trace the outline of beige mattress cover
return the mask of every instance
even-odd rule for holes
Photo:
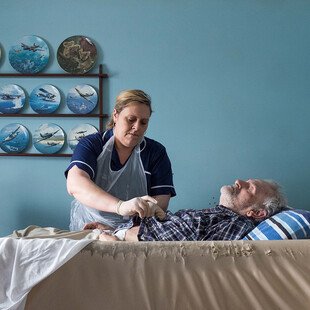
[[[188,309],[192,310],[203,309],[246,309],[291,309],[310,309],[310,240],[268,241],[228,241],[206,242],[103,242],[95,240],[59,269],[32,289],[28,296],[26,308],[31,310],[42,309],[144,309]]]

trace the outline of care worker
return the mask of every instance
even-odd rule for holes
[[[87,223],[95,221],[114,228],[128,221],[130,216],[137,215],[142,218],[157,215],[162,215],[163,210],[167,210],[170,198],[176,195],[173,183],[172,170],[170,161],[164,146],[157,142],[144,136],[147,129],[152,112],[151,99],[146,93],[140,90],[125,90],[118,95],[112,115],[105,132],[92,134],[80,140],[74,151],[70,164],[66,171],[68,193],[74,197],[71,207],[70,230],[82,230]]]

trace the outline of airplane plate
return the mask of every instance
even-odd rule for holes
[[[87,124],[79,124],[71,129],[68,134],[68,141],[69,147],[73,150],[74,150],[80,140],[85,137],[91,134],[98,132],[98,130],[93,125]]]
[[[29,142],[29,133],[26,127],[18,123],[13,123],[7,125],[1,129],[0,134],[0,146],[2,150],[8,153],[19,153],[21,152],[28,146]]]
[[[13,84],[6,84],[8,85],[1,86],[0,89],[0,114],[15,114],[19,112],[23,107],[26,99],[24,91],[20,86]]]
[[[66,101],[67,103],[68,108],[73,112],[77,114],[85,114],[89,113],[94,110],[97,104],[98,98],[98,96],[96,91],[92,86],[85,84],[81,84],[83,85],[78,85],[70,89],[67,95]]]
[[[65,141],[65,134],[61,127],[56,124],[52,123],[47,123],[40,125],[38,129],[35,132],[33,136],[34,147],[40,152],[46,154],[51,154],[59,152],[63,146]]]
[[[9,61],[12,67],[17,71],[21,73],[37,73],[41,71],[45,68],[48,63],[49,59],[49,49],[45,41],[39,37],[32,35],[22,37],[20,41],[19,41],[10,48],[9,53]]]
[[[31,92],[29,102],[32,109],[36,112],[40,114],[47,114],[52,113],[57,110],[60,104],[61,98],[59,91],[55,86],[49,84],[46,84],[38,86]]]
[[[67,72],[71,73],[82,74],[87,72],[92,69],[95,64],[97,57],[97,50],[95,44],[88,38],[84,36],[71,36],[63,41],[59,46],[57,52],[57,59],[59,64],[61,68]]]

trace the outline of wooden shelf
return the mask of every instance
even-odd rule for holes
[[[25,156],[34,157],[71,157],[72,155],[73,154],[61,153],[48,154],[38,153],[0,153],[0,156],[5,156],[22,157],[27,157]]]
[[[67,73],[41,73],[33,74],[11,73],[0,73],[0,77],[23,78],[98,78],[98,97],[99,113],[81,114],[75,114],[71,113],[65,114],[56,114],[58,113],[44,114],[28,113],[22,114],[18,113],[14,114],[0,114],[0,117],[18,117],[22,118],[26,117],[41,118],[47,117],[54,118],[71,118],[75,117],[86,118],[99,118],[99,131],[102,132],[103,130],[103,119],[108,118],[109,115],[103,113],[103,79],[108,78],[107,74],[103,73],[103,67],[100,63],[98,73],[73,74]],[[36,153],[0,153],[0,156],[13,156],[20,157],[24,156],[43,157],[71,157],[73,154],[59,153],[50,154]]]
[[[33,113],[21,114],[15,113],[17,114],[0,114],[0,117],[22,117],[20,118],[27,117],[51,117],[55,118],[60,117],[60,118],[65,117],[76,117],[95,118],[107,118],[108,116],[108,114],[52,114],[54,113],[46,114],[35,114]]]

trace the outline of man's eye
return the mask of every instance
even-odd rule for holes
[[[135,119],[129,119],[127,120],[131,123],[134,123],[135,121]]]

